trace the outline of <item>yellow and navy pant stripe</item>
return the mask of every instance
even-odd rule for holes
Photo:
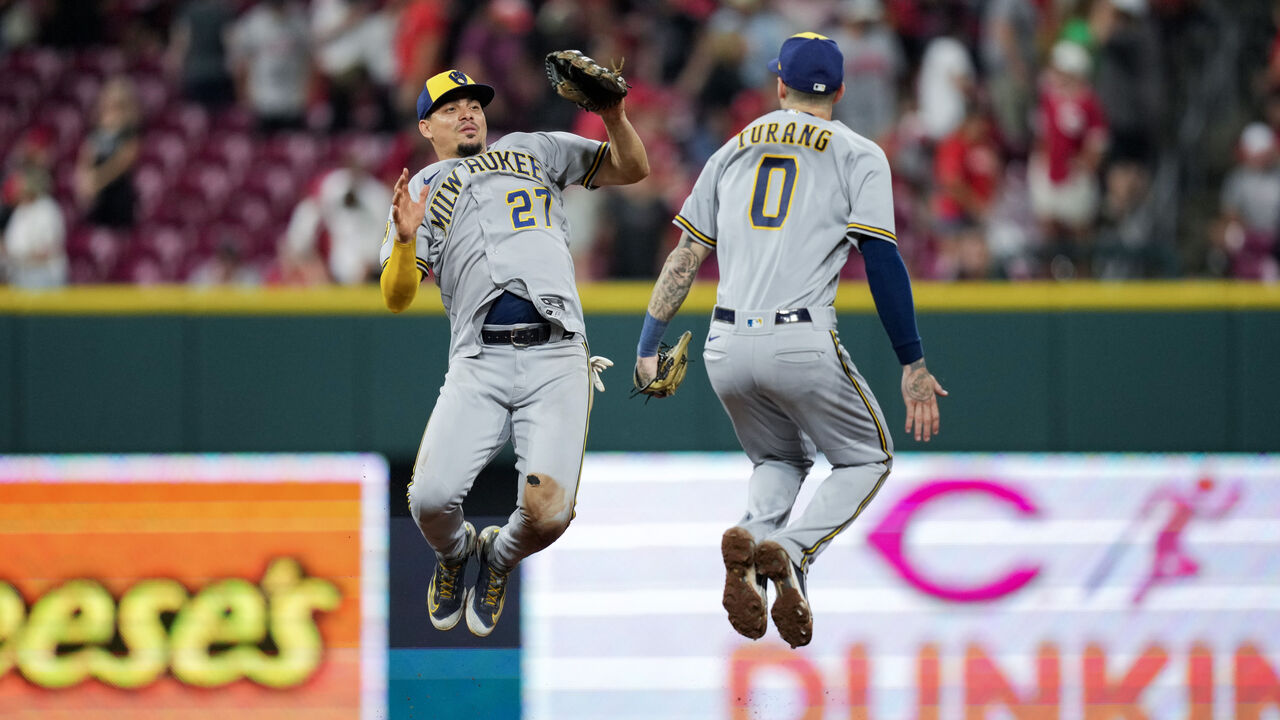
[[[885,461],[891,460],[892,455],[889,450],[885,432],[879,418],[856,379],[851,369],[845,361],[836,331],[831,329],[830,333],[834,343],[837,357],[846,376],[850,380],[863,403],[876,428],[881,449],[885,454]]]
[[[851,517],[810,547],[802,550],[801,571],[807,571],[810,562],[822,546],[828,543],[844,530],[857,518],[878,492],[891,470],[891,463],[887,462],[885,471],[880,476],[869,494],[859,505]]]

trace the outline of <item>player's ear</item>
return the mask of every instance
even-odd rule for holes
[[[835,92],[832,97],[832,104],[838,103],[844,95],[846,88],[845,84],[842,82],[839,88]]]
[[[777,83],[777,97],[780,102],[785,99],[787,94],[787,90],[786,86],[783,82],[779,76],[776,81]]]
[[[421,119],[418,123],[418,128],[421,135],[429,141],[433,140],[428,120],[426,119]]]

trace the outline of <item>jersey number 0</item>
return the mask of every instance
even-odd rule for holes
[[[752,228],[761,229],[780,229],[785,223],[791,201],[797,174],[797,163],[795,156],[765,155],[761,158],[753,187],[750,211]],[[768,201],[772,194],[774,172],[781,172],[781,188],[779,193],[775,212],[769,213]]]

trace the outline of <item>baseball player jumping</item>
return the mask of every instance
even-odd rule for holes
[[[719,249],[720,281],[703,355],[710,381],[731,420],[740,443],[754,465],[744,517],[721,537],[726,576],[723,604],[737,632],[754,640],[766,633],[767,578],[777,593],[771,613],[780,636],[794,648],[809,643],[813,631],[805,575],[818,554],[865,509],[891,470],[894,447],[881,408],[840,341],[834,306],[839,273],[852,246],[860,250],[880,319],[903,366],[901,388],[906,407],[906,431],[924,442],[940,430],[936,395],[947,394],[925,366],[908,275],[896,245],[889,165],[881,148],[832,118],[832,106],[844,95],[842,54],[834,41],[812,32],[788,37],[770,68],[779,75],[776,92],[782,107],[757,119],[713,153],[674,222],[685,231],[656,282],[637,348],[636,384],[642,393],[658,371],[658,346],[664,330],[686,297],[699,266],[712,250]],[[813,461],[815,445],[834,467],[800,517],[788,524],[793,504]]]
[[[508,134],[489,146],[484,108],[494,98],[495,90],[454,69],[428,79],[418,100],[419,132],[430,141],[439,160],[410,177],[406,169],[394,186],[392,205],[381,252],[383,297],[393,313],[409,307],[426,272],[434,273],[451,326],[449,369],[421,441],[408,494],[411,513],[438,560],[429,588],[428,607],[432,624],[443,631],[455,626],[465,611],[469,631],[485,637],[494,629],[503,609],[507,576],[522,559],[548,546],[564,532],[572,517],[584,450],[593,384],[602,391],[597,374],[609,361],[589,357],[562,201],[562,189],[577,182],[589,188],[637,182],[648,175],[648,161],[642,143],[626,117],[623,102],[597,111],[607,127],[608,141],[603,143],[562,132]],[[509,439],[513,437],[518,475],[517,507],[503,527],[490,526],[479,533],[464,519],[461,505],[479,472]],[[480,569],[474,586],[461,588],[467,563],[475,555]],[[409,369],[403,381],[421,382]]]

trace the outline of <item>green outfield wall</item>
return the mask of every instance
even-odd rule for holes
[[[0,289],[0,452],[376,451],[398,462],[411,461],[447,365],[448,328],[434,287],[425,286],[413,309],[399,316],[383,310],[377,288],[264,290],[89,287],[44,294]],[[942,434],[927,447],[904,438],[899,369],[864,285],[848,284],[838,300],[841,338],[884,407],[900,450],[995,451],[1280,451],[1280,287],[1221,283],[953,285],[920,284],[916,288],[919,322],[930,367],[952,395],[942,401]],[[715,287],[699,283],[667,334],[694,330],[693,367],[677,398],[646,403],[627,397],[635,341],[650,285],[598,284],[582,287],[592,351],[618,363],[605,377],[609,390],[595,399],[589,442],[590,450],[733,450],[737,443],[699,361]]]

